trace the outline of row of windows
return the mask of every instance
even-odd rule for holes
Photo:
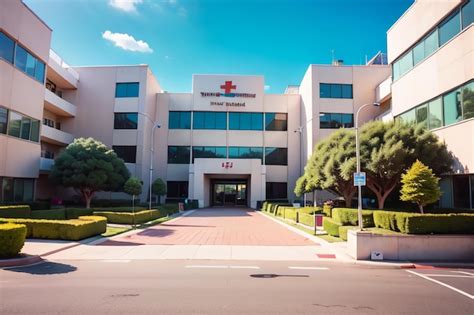
[[[34,179],[15,178],[5,177],[0,177],[0,202],[28,202],[33,201],[34,197]]]
[[[422,39],[411,49],[396,61],[393,63],[392,72],[393,80],[396,80],[413,68],[413,67],[426,58],[460,32],[474,22],[474,1],[471,0],[462,6],[455,9],[453,13],[436,26],[429,34]]]
[[[266,131],[287,131],[287,113],[257,113],[231,112],[229,115],[229,130],[264,130],[264,125]],[[203,112],[197,111],[193,113],[193,118],[192,125],[193,129],[227,130],[227,112]],[[169,129],[191,129],[191,111],[169,111]]]
[[[352,99],[353,97],[353,88],[352,84],[336,84],[324,83],[320,83],[320,98],[333,98]]]
[[[0,134],[7,134],[19,138],[36,142],[40,141],[39,140],[40,121],[28,117],[2,107],[0,107]]]
[[[353,121],[353,114],[337,113],[320,113],[320,128],[323,129],[329,129],[348,128],[352,128],[354,124]]]
[[[192,150],[193,157],[192,161],[193,163],[195,158],[222,158],[245,159],[259,159],[266,165],[287,165],[287,148],[279,148],[245,147],[228,147],[228,151],[226,147],[214,147],[194,146]],[[189,164],[191,156],[191,147],[187,146],[168,146],[168,164]]]
[[[420,105],[398,116],[401,119],[405,122],[410,123],[422,124],[431,129],[442,127],[467,119],[474,117],[474,80],[466,84],[440,96],[426,103]]]
[[[115,97],[117,98],[121,98],[138,97],[139,95],[139,83],[137,82],[124,82],[122,83],[116,83]]]
[[[10,63],[15,65],[15,67],[39,82],[44,83],[45,69],[45,64],[37,58],[28,52],[25,48],[2,32],[0,30],[0,58]]]
[[[123,159],[125,163],[136,163],[136,151],[137,147],[135,146],[114,145],[112,148],[115,152],[119,158]]]

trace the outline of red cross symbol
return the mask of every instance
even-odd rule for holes
[[[232,85],[232,81],[225,81],[225,84],[220,86],[221,89],[225,90],[225,92],[226,94],[231,93],[231,92],[232,89],[236,89],[236,85]]]

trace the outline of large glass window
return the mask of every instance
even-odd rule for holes
[[[468,2],[462,7],[462,25],[463,29],[464,29],[470,25],[472,23],[474,23],[474,1],[472,0]]]
[[[287,165],[287,148],[271,148],[267,147],[266,149],[265,147],[265,164],[268,165]]]
[[[0,190],[1,188],[0,196],[3,196],[1,201],[6,202],[28,202],[33,201],[34,197],[34,179],[14,178],[0,178]]]
[[[440,46],[441,46],[447,42],[457,34],[460,32],[461,28],[459,11],[456,10],[456,13],[447,18],[439,27],[439,42]]]
[[[112,146],[112,148],[115,152],[119,158],[123,159],[125,163],[136,163],[136,151],[137,147],[135,146]]]
[[[320,113],[320,128],[323,129],[336,129],[344,127],[345,128],[352,128],[353,126],[353,114],[335,113]]]
[[[193,149],[193,164],[195,158],[224,158],[224,160],[227,156],[227,151],[225,146],[216,147],[204,146],[194,146]]]
[[[5,108],[4,108],[0,107],[0,133],[5,134],[7,133],[8,112],[9,111]]]
[[[138,114],[136,113],[115,113],[114,116],[114,129],[137,129],[138,121]]]
[[[265,130],[270,131],[287,131],[287,114],[285,113],[265,113]]]
[[[461,93],[460,88],[451,92],[443,97],[444,119],[445,125],[449,125],[459,121],[462,119],[462,109],[460,95]]]
[[[287,183],[285,182],[267,182],[266,185],[266,198],[267,200],[278,199],[287,199]]]
[[[191,112],[187,111],[170,111],[169,114],[169,129],[190,129],[191,127]]]
[[[428,127],[427,122],[428,124],[428,107],[426,104],[416,108],[416,118],[417,124],[420,124],[427,128]]]
[[[193,112],[193,129],[223,130],[227,130],[227,112]]]
[[[352,99],[353,97],[353,89],[352,84],[342,84],[342,98],[348,99]]]
[[[474,117],[474,81],[466,85],[462,88],[462,103],[463,115],[463,119],[468,119]]]
[[[250,113],[234,112],[229,114],[229,130],[263,130],[263,113]]]
[[[439,38],[437,29],[436,28],[429,36],[428,35],[424,41],[424,58],[428,57],[429,56],[439,47]]]
[[[413,60],[412,51],[410,51],[404,55],[398,62],[399,64],[399,68],[400,76],[404,75],[407,72],[413,68]]]
[[[190,147],[188,146],[168,146],[168,164],[189,164],[190,162]]]
[[[28,140],[30,139],[30,135],[31,119],[27,117],[22,117],[21,127],[21,131],[20,136],[22,139]]]
[[[116,83],[116,88],[115,97],[117,98],[138,97],[139,95],[139,83],[137,82],[123,82],[121,83]]]
[[[469,175],[454,175],[453,178],[453,192],[454,208],[470,208],[470,198]]]
[[[12,64],[13,64],[14,56],[14,41],[7,36],[2,32],[0,32],[0,58]]]
[[[329,84],[324,83],[320,83],[320,98],[330,98],[331,96],[331,85]]]
[[[44,77],[45,67],[44,63],[39,60],[35,57],[29,53],[21,46],[17,44],[15,51],[15,58],[14,62],[16,67],[23,72],[40,82],[44,84]]]
[[[177,198],[175,199],[183,198],[187,198],[188,196],[188,182],[186,181],[167,181],[167,198]]]
[[[412,109],[404,113],[399,116],[402,121],[407,124],[412,124],[416,123],[416,118],[415,109]]]
[[[353,95],[352,84],[338,84],[320,83],[320,98],[342,98],[349,99],[353,98]]]
[[[36,80],[37,80],[42,83],[44,82],[45,68],[45,64],[39,60],[37,60],[36,65],[35,72],[35,76]]]
[[[421,41],[419,44],[414,47],[413,52],[413,57],[414,65],[418,64],[421,61],[425,58],[425,41]]]
[[[23,48],[21,46],[17,45],[16,47],[15,54],[15,66],[21,71],[26,73],[27,55],[28,55],[27,51]]]
[[[442,101],[440,97],[436,99],[429,102],[429,128],[431,129],[438,128],[443,126],[443,114]]]
[[[16,112],[10,111],[10,114],[8,126],[8,134],[15,137],[20,137],[21,126],[22,116]]]
[[[36,142],[40,141],[39,140],[39,139],[40,121],[32,119],[31,125],[31,129],[30,140]]]
[[[263,148],[259,147],[229,147],[229,158],[242,159],[259,159],[263,162]]]

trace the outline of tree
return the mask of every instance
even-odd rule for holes
[[[423,214],[423,207],[431,203],[438,201],[441,195],[441,191],[439,185],[439,178],[435,176],[431,169],[418,160],[416,161],[406,173],[402,175],[402,179],[401,180],[403,184],[401,190],[401,194],[400,199],[403,201],[409,201],[418,204],[421,213]]]
[[[142,188],[143,182],[137,178],[135,177],[131,177],[125,182],[124,187],[124,192],[132,196],[132,210],[134,213],[134,200],[136,195],[140,195],[142,192]]]
[[[158,204],[160,204],[161,200],[161,196],[165,195],[167,192],[166,188],[166,184],[164,182],[161,178],[158,178],[153,182],[152,187],[152,193],[158,196]],[[151,196],[150,197],[151,199]]]
[[[92,138],[78,138],[72,143],[68,145],[55,161],[50,174],[50,178],[57,183],[66,187],[71,187],[77,191],[81,195],[85,202],[87,208],[90,208],[91,199],[97,191],[122,191],[125,181],[131,176],[122,159],[118,158],[115,152],[109,149],[102,143]]]

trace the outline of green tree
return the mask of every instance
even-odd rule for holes
[[[87,208],[90,208],[91,199],[97,191],[122,191],[125,181],[131,176],[122,159],[118,158],[115,152],[109,149],[102,143],[92,138],[78,138],[72,143],[68,145],[55,161],[50,174],[50,178],[57,183],[66,187],[71,187],[77,191],[83,197]]]
[[[431,203],[438,201],[441,195],[441,191],[439,185],[439,178],[435,176],[432,170],[421,162],[417,160],[406,173],[402,175],[402,184],[400,199],[403,201],[409,201],[418,204],[421,213],[423,214],[423,207]]]
[[[160,204],[161,200],[161,196],[165,195],[167,192],[166,185],[162,179],[160,178],[158,178],[153,182],[152,187],[152,193],[157,196],[158,196],[158,204]]]
[[[298,178],[295,185],[294,192],[298,197],[302,196],[303,194],[308,192],[306,187],[307,183],[306,174],[304,174],[304,175]]]
[[[142,192],[142,188],[143,182],[139,179],[135,177],[131,177],[125,182],[124,187],[124,192],[132,196],[132,210],[134,213],[134,204],[135,196],[140,195]]]

